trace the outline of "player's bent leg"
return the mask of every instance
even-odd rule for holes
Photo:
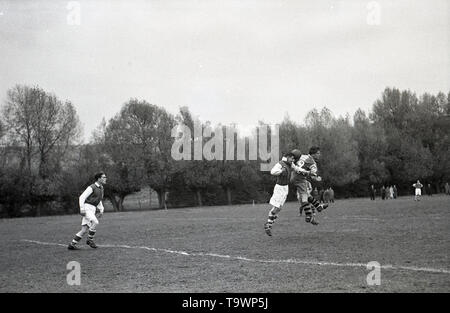
[[[87,232],[88,228],[88,226],[86,225],[82,225],[82,227],[80,231],[75,235],[71,243],[69,244],[68,249],[71,250],[77,250],[80,249],[76,246],[82,238],[85,233]]]
[[[308,200],[308,202],[312,204],[315,209],[319,212],[320,212],[328,207],[328,204],[324,203],[325,204],[320,204],[320,202],[314,198],[314,197],[310,195],[307,200]]]
[[[310,203],[307,202],[302,204],[303,210],[305,213],[305,222],[310,223],[314,225],[318,225],[319,224],[315,218],[313,208],[312,208]]]
[[[89,231],[87,240],[86,244],[95,249],[97,246],[94,241],[94,239],[96,232],[96,228],[99,223],[98,220],[94,214],[93,216],[89,216],[89,222],[88,227],[89,225]]]
[[[267,222],[264,224],[264,228],[267,235],[271,236],[272,235],[271,230],[274,222],[277,217],[278,214],[281,210],[281,208],[284,204],[286,200],[288,193],[289,190],[287,185],[280,185],[276,184],[274,188],[274,192],[271,198],[269,203],[272,205],[272,209],[270,210]]]
[[[95,249],[96,247],[97,249],[97,246],[94,241],[94,239],[96,231],[94,230],[89,230],[87,242],[86,242],[90,247]]]
[[[97,224],[93,223],[93,227],[92,225],[89,229],[88,237],[86,243],[88,245],[92,248],[97,248],[97,246],[94,241],[94,239],[96,232],[96,228],[95,228]]]
[[[281,211],[281,208],[275,207],[273,207],[269,213],[268,219],[266,223],[264,224],[264,228],[267,235],[272,236],[272,227],[275,220],[278,216],[277,214]]]
[[[93,221],[89,229],[88,236],[86,243],[88,245],[92,248],[97,248],[97,246],[94,241],[94,239],[96,232],[96,227],[98,224],[98,222],[96,223]]]
[[[272,225],[273,223],[266,222],[264,225],[264,228],[265,232],[268,236],[272,236]]]
[[[309,223],[311,221],[312,215],[312,209],[309,203],[302,203],[301,208],[301,209],[305,214],[305,221]]]
[[[303,215],[304,207],[305,209],[304,204],[308,204],[308,193],[301,190],[301,189],[298,185],[297,193],[297,197],[300,204],[299,211],[299,216],[301,216]]]

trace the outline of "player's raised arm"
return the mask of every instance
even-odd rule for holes
[[[279,176],[284,170],[283,166],[280,163],[276,163],[278,164],[275,164],[273,168],[272,168],[270,173],[275,176]]]
[[[299,160],[297,163],[297,164],[292,163],[291,167],[296,173],[301,174],[305,176],[308,176],[310,173],[311,172],[303,168],[303,163],[299,163],[304,161]]]

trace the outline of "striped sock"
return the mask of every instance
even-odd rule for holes
[[[268,223],[271,225],[275,222],[273,221],[279,216],[269,213],[268,219],[267,222]]]
[[[312,209],[310,204],[309,203],[305,203],[303,204],[302,204],[301,208],[305,213],[305,220],[306,222],[310,222],[312,218]]]
[[[88,234],[88,240],[92,241],[94,238],[96,231],[90,230]]]
[[[308,197],[308,202],[312,204],[315,211],[316,208],[319,212],[321,211],[320,202],[313,197],[311,196]]]
[[[77,235],[75,235],[75,236],[71,243],[73,245],[75,245],[83,238]]]

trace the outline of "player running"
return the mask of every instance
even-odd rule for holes
[[[277,180],[274,189],[273,194],[270,200],[270,204],[273,206],[269,213],[267,222],[264,224],[264,228],[267,235],[272,236],[272,226],[287,198],[289,190],[289,181],[290,179],[292,162],[294,161],[294,155],[292,152],[285,154],[281,161],[274,165],[271,171],[271,175],[277,176]]]
[[[305,221],[314,225],[318,225],[319,224],[315,218],[315,210],[320,212],[328,207],[328,204],[322,204],[311,195],[311,184],[308,180],[312,180],[320,182],[322,180],[320,176],[318,176],[318,170],[316,160],[319,160],[321,156],[320,147],[314,146],[310,148],[308,155],[302,155],[298,149],[292,151],[296,158],[292,166],[294,170],[291,177],[291,183],[296,187],[297,195],[300,205],[299,211],[301,216],[303,211],[305,212]]]
[[[95,183],[87,187],[87,189],[83,192],[79,198],[80,213],[83,217],[81,222],[82,227],[80,231],[74,236],[74,238],[67,248],[70,250],[76,250],[80,249],[76,245],[82,238],[89,229],[87,243],[91,248],[98,248],[94,241],[94,237],[96,232],[96,227],[99,223],[98,219],[103,215],[104,209],[102,202],[104,193],[103,186],[106,182],[107,178],[105,173],[101,172],[94,175]],[[98,208],[99,213],[96,212]]]

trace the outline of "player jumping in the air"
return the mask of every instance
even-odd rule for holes
[[[104,193],[103,190],[103,186],[106,182],[107,178],[105,173],[101,172],[94,175],[95,183],[87,187],[87,189],[83,192],[79,198],[80,213],[83,217],[81,222],[82,228],[76,235],[68,247],[69,250],[75,250],[79,249],[76,245],[82,238],[84,234],[88,231],[88,238],[86,243],[92,248],[98,248],[94,241],[94,237],[96,232],[96,227],[99,223],[98,219],[103,215],[104,209],[102,202]],[[97,214],[97,208],[99,212]]]
[[[289,190],[289,182],[291,171],[292,162],[294,161],[294,153],[288,153],[284,155],[281,161],[274,166],[271,171],[271,175],[277,176],[277,180],[274,189],[273,194],[270,200],[270,204],[273,206],[269,213],[267,222],[264,224],[264,228],[267,235],[272,236],[272,228],[273,224],[286,200]]]
[[[321,181],[321,177],[318,174],[318,170],[316,162],[321,156],[320,148],[315,146],[310,148],[308,155],[300,155],[300,151],[296,149],[292,151],[296,157],[292,166],[294,170],[291,177],[291,183],[296,187],[297,195],[300,205],[299,211],[301,216],[303,211],[305,212],[305,221],[314,225],[318,225],[319,224],[315,218],[315,211],[320,212],[328,207],[328,204],[320,204],[320,202],[311,195],[311,183],[307,180]]]

